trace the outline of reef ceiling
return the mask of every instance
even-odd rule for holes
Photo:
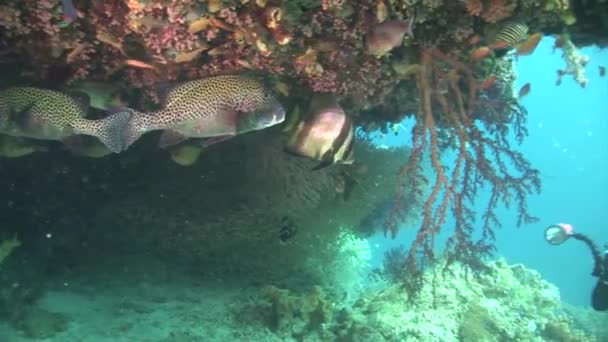
[[[9,0],[0,5],[0,38],[3,81],[62,87],[82,79],[111,82],[122,85],[128,93],[143,91],[145,101],[129,105],[143,107],[156,100],[154,85],[164,82],[194,79],[218,74],[255,73],[270,82],[286,103],[293,103],[313,92],[332,92],[341,95],[342,103],[363,127],[374,128],[400,119],[418,109],[415,76],[422,49],[436,48],[471,65],[480,84],[492,77],[498,78],[496,95],[510,96],[513,78],[488,66],[488,60],[499,59],[505,51],[498,51],[496,37],[502,28],[517,23],[525,24],[529,33],[516,38],[524,40],[535,33],[550,35],[568,34],[574,45],[607,44],[608,3],[604,1],[530,0],[321,0],[213,0],[203,1],[189,0],[109,1]],[[486,56],[470,55],[487,46],[494,50]],[[516,41],[508,41],[501,49],[517,48]],[[529,45],[523,53],[532,53]]]

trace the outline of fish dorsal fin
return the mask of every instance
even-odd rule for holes
[[[158,145],[161,148],[165,148],[174,145],[178,144],[188,139],[188,137],[187,137],[181,133],[173,130],[164,130],[161,135],[159,140]]]
[[[301,120],[302,118],[302,111],[299,105],[296,104],[290,112],[290,114],[285,122],[284,122],[282,130],[283,133],[289,133],[293,131]]]
[[[74,90],[70,90],[67,94],[77,102],[82,109],[83,109],[85,113],[88,112],[90,105],[91,100],[89,95],[86,92]]]

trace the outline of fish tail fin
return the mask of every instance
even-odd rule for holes
[[[129,128],[131,119],[133,114],[133,111],[129,109],[124,109],[98,120],[94,120],[82,119],[77,122],[75,129],[76,133],[88,135],[96,137],[111,151],[114,153],[119,153],[127,149],[129,147],[126,131]]]
[[[150,113],[146,112],[146,113],[135,111],[131,111],[132,114],[128,124],[125,128],[124,133],[124,139],[125,149],[127,148],[137,141],[143,134],[147,132],[162,129],[153,126],[148,123],[146,118],[150,116]]]

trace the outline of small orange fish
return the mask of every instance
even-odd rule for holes
[[[483,59],[489,56],[492,52],[492,50],[488,47],[484,46],[478,48],[474,50],[473,51],[470,56],[471,60],[475,61]]]
[[[500,40],[501,41],[494,42],[494,43],[490,45],[490,49],[506,49],[511,47],[509,46],[511,46],[509,42]]]
[[[67,63],[71,63],[75,61],[76,58],[85,50],[86,46],[83,44],[77,44],[76,47],[69,52],[66,57],[66,61]]]
[[[497,80],[497,77],[493,75],[484,80],[480,87],[483,90],[487,90],[493,86]]]
[[[126,65],[138,68],[149,69],[155,69],[155,67],[154,66],[144,62],[137,60],[133,59],[129,59],[125,61]]]
[[[469,38],[468,43],[471,45],[476,45],[481,41],[481,37],[478,35],[476,34]]]
[[[599,75],[600,77],[604,77],[606,74],[606,67],[602,66],[599,66]]]
[[[517,45],[516,48],[517,52],[516,52],[518,56],[524,56],[531,55],[534,51],[543,37],[543,34],[540,32],[536,32],[528,37],[525,41]]]
[[[531,89],[531,85],[529,82],[527,83],[521,87],[518,93],[518,98],[521,99],[530,93]]]
[[[224,54],[227,52],[226,48],[225,48],[221,46],[217,46],[209,50],[207,53],[210,56],[219,56]]]
[[[237,64],[246,69],[248,69],[253,70],[254,68],[251,64],[251,63],[245,60],[241,59],[237,59],[236,62]]]
[[[123,44],[119,40],[109,33],[105,31],[98,31],[96,35],[96,39],[101,42],[105,44],[109,45],[115,48],[121,52],[122,54],[126,56],[126,54],[123,49]]]
[[[132,19],[138,25],[142,25],[151,28],[155,29],[164,27],[169,25],[170,24],[162,19],[156,18],[152,16],[142,16],[144,17],[140,17]]]
[[[188,32],[193,34],[201,31],[205,29],[209,26],[211,25],[209,17],[204,16],[200,18],[195,20],[190,23],[188,28]]]
[[[213,18],[209,18],[209,24],[220,29],[231,32],[235,31],[235,28],[228,24],[227,24],[220,20],[212,17]]]
[[[558,48],[562,48],[568,39],[568,35],[566,34],[560,34],[556,39],[553,47],[553,51],[554,51]]]
[[[181,52],[175,55],[174,63],[185,63],[190,62],[197,58],[201,53],[202,52],[208,49],[209,47],[205,45],[206,46],[203,46],[188,52]]]

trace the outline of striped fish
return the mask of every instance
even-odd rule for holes
[[[354,161],[354,131],[352,122],[337,102],[334,96],[330,94],[314,94],[310,105],[309,116],[305,119],[299,122],[290,135],[285,150],[290,153],[320,161],[320,164],[313,168],[313,170],[318,170],[333,164],[352,164]]]
[[[501,25],[497,32],[493,42],[490,48],[497,49],[510,49],[522,41],[526,39],[529,30],[528,26],[524,23],[517,21],[510,21],[502,25]]]

